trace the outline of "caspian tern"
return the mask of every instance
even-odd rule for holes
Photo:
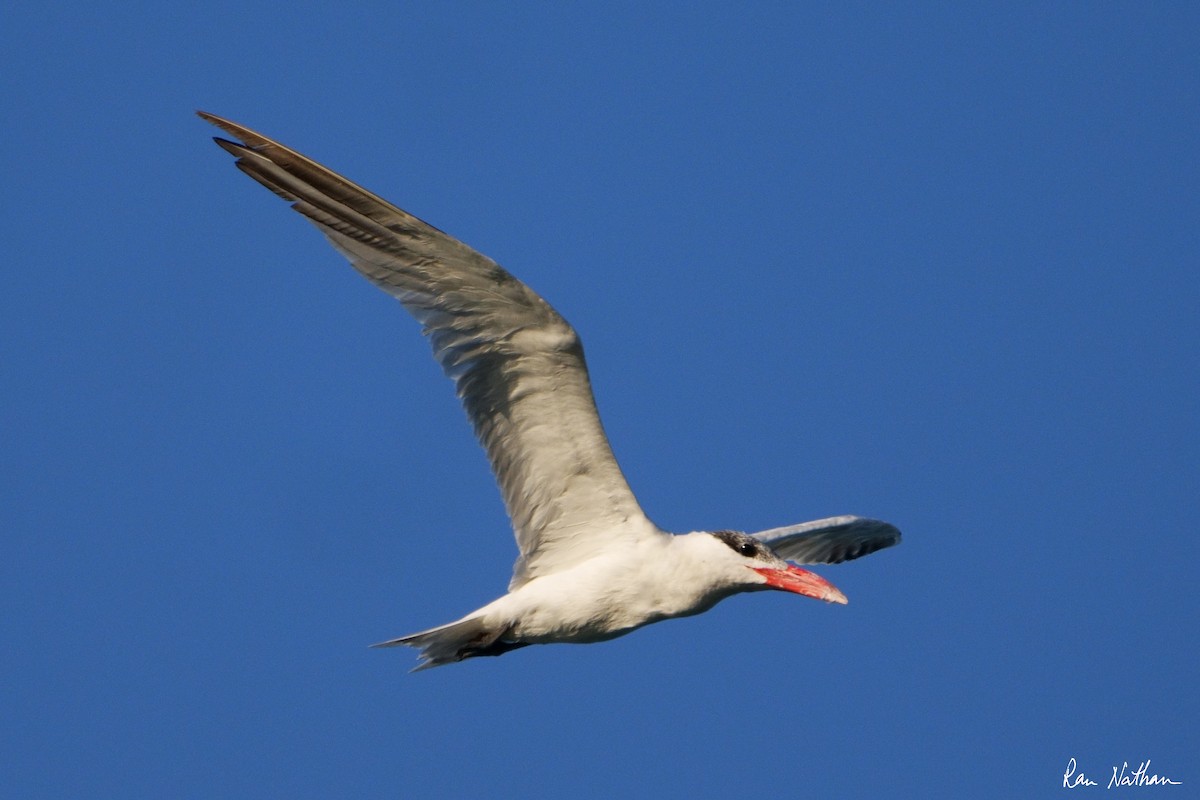
[[[547,302],[489,258],[306,157],[247,128],[205,112],[197,113],[241,142],[214,137],[218,145],[237,158],[236,165],[308,218],[363,276],[396,298],[422,325],[439,363],[452,380],[495,474],[520,550],[507,594],[456,621],[375,646],[405,645],[420,649],[419,670],[481,656],[495,656],[531,644],[596,642],[611,639],[653,622],[701,613],[732,594],[773,588],[843,605],[847,598],[824,578],[792,564],[841,563],[898,543],[901,533],[889,523],[847,515],[749,534],[727,530],[674,535],[660,530],[642,511],[615,459],[596,410],[580,339],[573,328]]]

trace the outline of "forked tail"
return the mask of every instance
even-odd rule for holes
[[[468,617],[461,620],[409,635],[372,645],[377,648],[392,647],[403,645],[420,649],[421,662],[412,670],[414,672],[460,661],[469,658],[485,656],[498,656],[527,645],[522,642],[505,641],[503,637],[509,629],[490,627],[481,617]]]

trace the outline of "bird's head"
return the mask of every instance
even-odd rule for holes
[[[719,559],[724,571],[730,573],[732,579],[741,585],[742,590],[771,589],[786,591],[833,603],[847,604],[847,600],[844,594],[823,578],[812,572],[790,564],[780,557],[766,544],[744,533],[732,531],[718,531],[709,534],[722,548],[714,551],[714,558]]]

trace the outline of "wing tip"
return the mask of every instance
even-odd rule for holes
[[[205,121],[215,126],[239,140],[239,142],[228,142],[247,150],[262,150],[274,147],[286,150],[282,145],[252,130],[230,120],[202,110],[196,110],[195,114]],[[230,150],[223,142],[229,141],[214,136],[215,141],[225,149]]]
[[[205,121],[231,134],[240,138],[239,129],[242,127],[231,121],[211,113],[196,109],[195,114]]]
[[[897,526],[881,520],[851,515],[842,515],[760,532],[752,535],[778,551],[783,558],[801,563],[818,563],[837,564],[863,557],[901,543],[902,535]]]

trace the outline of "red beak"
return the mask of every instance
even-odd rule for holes
[[[823,578],[812,572],[789,564],[786,569],[764,568],[753,567],[753,569],[765,578],[768,585],[773,588],[798,594],[832,603],[846,604],[848,601],[844,594]]]

